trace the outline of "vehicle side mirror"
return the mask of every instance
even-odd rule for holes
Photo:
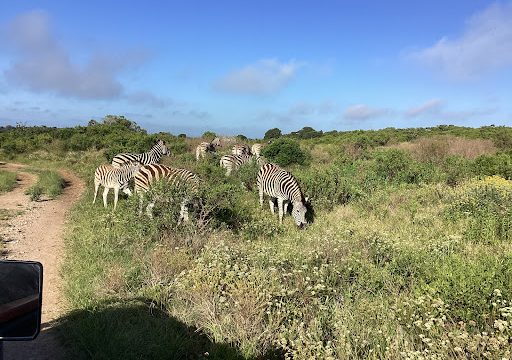
[[[39,333],[41,321],[43,271],[42,263],[29,261],[8,261],[0,260],[0,345],[2,340],[10,341],[15,340],[34,340]]]

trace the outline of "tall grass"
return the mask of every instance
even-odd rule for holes
[[[30,196],[32,202],[40,199],[42,195],[46,195],[51,199],[55,198],[62,193],[65,185],[64,179],[56,171],[48,170],[44,170],[38,173],[38,181],[25,192]]]
[[[74,211],[68,237],[65,273],[68,297],[79,316],[66,334],[70,342],[87,343],[90,357],[100,357],[108,351],[108,358],[137,358],[139,351],[127,352],[123,337],[110,337],[107,350],[101,341],[88,339],[110,331],[125,303],[137,302],[140,311],[133,318],[146,322],[177,322],[180,326],[171,330],[166,326],[141,326],[143,334],[130,327],[129,336],[165,339],[195,330],[215,352],[214,358],[355,358],[392,359],[412,357],[455,358],[464,356],[479,358],[497,358],[509,355],[512,329],[508,321],[512,289],[512,260],[510,244],[496,232],[467,233],[466,219],[450,216],[450,211],[458,211],[453,200],[469,184],[453,188],[442,183],[383,182],[367,193],[361,183],[368,175],[348,173],[362,193],[339,206],[337,201],[316,208],[316,221],[302,233],[289,220],[281,227],[266,208],[260,211],[256,194],[234,185],[237,178],[227,180],[207,163],[197,166],[197,171],[211,178],[204,196],[219,206],[210,213],[214,220],[205,231],[199,233],[196,227],[174,227],[176,203],[161,203],[154,221],[138,216],[136,198],[121,202],[117,212],[93,205],[85,198]],[[195,342],[151,342],[150,354],[176,353],[178,346],[190,350]],[[303,169],[304,191],[313,189],[308,179],[319,171]],[[324,172],[318,181],[327,181],[330,172]],[[491,202],[493,194],[489,192],[480,195]],[[74,345],[70,351],[81,352],[80,346]],[[475,241],[472,236],[485,237],[485,241]],[[145,316],[143,304],[150,304]],[[363,171],[376,171],[372,165]],[[160,309],[151,316],[151,308]],[[505,201],[500,206],[511,207]],[[234,215],[238,221],[228,221]]]
[[[16,182],[17,178],[16,173],[8,171],[2,170],[0,170],[0,193],[5,192],[11,191],[16,185]]]

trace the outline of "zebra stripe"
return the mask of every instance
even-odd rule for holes
[[[197,162],[200,158],[205,158],[207,152],[215,152],[217,147],[221,146],[220,144],[220,140],[217,136],[211,143],[205,142],[200,143],[196,148],[196,158]]]
[[[242,144],[235,144],[232,148],[232,154],[235,155],[251,155],[251,150],[248,145]]]
[[[260,157],[261,155],[262,144],[258,143],[256,143],[252,145],[251,149],[251,153],[256,156]]]
[[[114,210],[116,209],[119,190],[123,190],[127,195],[131,195],[131,191],[128,187],[129,181],[139,169],[141,165],[137,163],[129,163],[119,167],[115,167],[109,164],[101,165],[95,169],[95,180],[94,178],[95,190],[93,202],[94,205],[96,199],[98,190],[100,185],[104,186],[103,199],[104,207],[107,208],[107,198],[109,190],[112,188],[114,189]]]
[[[153,183],[160,180],[166,180],[174,186],[178,187],[185,186],[187,189],[187,197],[182,201],[179,222],[180,224],[182,220],[188,221],[188,213],[187,206],[190,200],[190,196],[198,192],[200,181],[199,177],[188,169],[174,168],[159,164],[149,164],[141,167],[135,175],[135,193],[139,193],[141,194],[148,191]],[[146,211],[151,218],[151,210],[154,206],[154,201],[148,205]]]
[[[303,196],[298,183],[291,173],[288,172],[277,165],[272,163],[269,163],[262,166],[259,171],[257,178],[257,182],[259,193],[260,206],[263,207],[263,196],[266,194],[271,197],[269,204],[272,212],[274,215],[274,205],[273,198],[277,198],[279,214],[279,220],[282,224],[283,215],[288,205],[284,206],[284,202],[290,201],[293,207],[292,211],[292,215],[297,225],[302,229],[306,224],[305,215],[307,210],[303,200]]]
[[[226,170],[226,176],[230,176],[231,172],[234,170],[236,170],[253,159],[252,155],[243,154],[241,155],[225,155],[221,158],[220,163],[220,167],[225,168]]]
[[[126,163],[133,162],[138,162],[144,165],[161,162],[160,161],[163,155],[170,155],[170,152],[163,140],[158,140],[156,144],[147,152],[139,154],[127,153],[122,153],[115,156],[112,161],[112,166],[119,167]]]

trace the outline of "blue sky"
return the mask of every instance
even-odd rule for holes
[[[512,2],[466,1],[168,1],[121,2],[90,0],[86,2],[24,1],[0,3],[0,125],[20,123],[54,126],[75,126],[111,114],[124,115],[152,132],[162,131],[199,135],[209,129],[225,135],[244,134],[251,137],[261,137],[267,129],[277,127],[287,132],[309,126],[323,130],[342,130],[429,126],[448,124],[471,126],[512,125]]]

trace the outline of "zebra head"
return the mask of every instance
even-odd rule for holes
[[[304,205],[302,201],[295,201],[297,202],[293,202],[292,215],[294,219],[296,224],[300,229],[304,229],[307,224],[306,218],[305,217],[307,210],[306,206]]]
[[[171,155],[170,151],[167,147],[164,141],[160,139],[157,142],[156,146],[158,147],[162,154],[163,155],[171,156],[169,155]]]
[[[216,138],[212,140],[211,145],[215,147],[220,147],[221,145],[221,143],[220,138],[216,137]]]

